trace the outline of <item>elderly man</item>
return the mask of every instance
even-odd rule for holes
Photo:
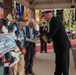
[[[50,26],[49,27],[50,31],[48,37],[49,35],[48,39],[49,38],[51,37],[53,41],[54,50],[56,58],[55,56],[55,65],[56,63],[55,71],[54,75],[63,75],[61,74],[65,75],[69,75],[69,50],[71,47],[71,45],[67,35],[65,31],[65,29],[62,23],[59,18],[53,16],[53,11],[47,10],[46,10],[42,12],[42,18],[43,16],[45,20],[49,22]]]
[[[26,53],[26,49],[23,47],[24,43],[24,36],[25,38],[23,28],[24,27],[26,23],[26,19],[25,21],[22,17],[19,17],[17,20],[18,23],[16,23],[14,30],[16,37],[15,36],[16,40],[16,43],[20,50],[21,50],[22,54],[19,58],[20,59],[18,63],[17,62],[15,66],[14,64],[14,66],[10,68],[10,72],[9,75],[25,75],[24,70],[24,63],[25,65],[24,60],[24,54]]]
[[[36,45],[35,47],[35,42],[29,41],[26,39],[35,39],[36,37],[36,29],[34,28],[35,24],[34,20],[33,19],[29,19],[28,24],[29,25],[24,27],[25,35],[26,36],[25,39],[24,47],[26,48],[25,61],[25,74],[27,75],[32,74],[30,75],[35,75],[34,71],[33,73],[33,68],[34,58],[36,51],[35,49]]]
[[[9,7],[1,2],[0,3],[0,20],[4,18],[4,9],[10,8]],[[1,59],[4,55],[4,53],[1,53],[0,56]],[[3,26],[0,26],[0,30],[2,27]],[[3,31],[0,32],[1,34],[2,32]]]
[[[2,21],[3,18],[4,20],[4,9],[10,8],[9,7],[1,2],[0,3],[0,34],[7,33],[8,33],[8,28],[7,30],[6,25],[5,27]],[[2,62],[2,58],[5,54],[4,53],[0,53],[0,67],[3,67]],[[6,68],[4,68],[4,72],[6,72],[5,75],[7,73],[8,69],[8,67],[6,71]]]

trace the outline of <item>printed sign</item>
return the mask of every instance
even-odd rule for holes
[[[13,37],[12,34],[8,34],[10,33],[6,34],[0,34],[0,53],[4,52],[5,53],[6,53],[12,50],[16,47],[17,47],[17,46]]]

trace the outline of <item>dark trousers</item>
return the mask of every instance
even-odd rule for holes
[[[61,74],[65,75],[69,75],[69,50],[66,51],[62,53],[55,53],[56,55],[55,60],[56,68],[55,66],[55,71],[54,75],[63,75]]]
[[[34,57],[36,52],[35,48],[35,44],[33,43],[29,43],[28,47],[26,47],[26,48],[25,61],[25,72],[33,71],[32,70]]]
[[[4,61],[3,63],[4,58],[5,57],[3,57],[0,62],[0,71],[4,73],[0,73],[0,74],[4,75],[8,75],[9,73],[9,67],[4,67]]]
[[[9,73],[9,67],[4,67],[4,72],[5,74],[3,75],[8,75]]]
[[[41,41],[41,53],[43,51],[47,52],[47,43]]]

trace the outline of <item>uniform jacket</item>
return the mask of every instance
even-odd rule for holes
[[[71,47],[71,45],[67,35],[65,31],[65,29],[62,23],[58,18],[54,17],[52,17],[50,21],[50,25],[49,29],[50,27],[50,31],[49,35],[52,37],[54,49],[55,52],[63,52],[70,49]]]
[[[48,32],[48,27],[46,25],[45,28],[47,28],[47,30],[43,30],[44,27],[43,26],[40,26],[40,31],[39,29],[40,35],[40,39],[42,42],[42,37],[43,35],[47,35]]]

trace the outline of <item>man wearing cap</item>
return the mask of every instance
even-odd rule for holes
[[[40,53],[42,53],[44,50],[46,54],[47,52],[47,42],[46,42],[41,38],[45,35],[46,37],[48,32],[48,27],[46,25],[46,21],[43,21],[42,24],[42,26],[40,26],[40,31],[39,29],[40,35],[40,39],[41,49]]]
[[[59,18],[53,16],[53,12],[51,11],[46,10],[42,12],[42,18],[43,16],[45,20],[49,22],[50,26],[49,25],[50,32],[49,33],[50,37],[47,38],[50,38],[51,37],[53,41],[54,50],[55,54],[55,65],[56,63],[55,71],[54,75],[63,75],[61,74],[65,75],[69,75],[69,51],[71,47],[71,45],[67,35],[65,31],[65,29],[62,23]]]
[[[8,33],[8,29],[6,27],[3,23],[2,21],[4,20],[4,9],[6,9],[10,7],[6,5],[1,2],[0,3],[0,34]],[[4,53],[0,53],[0,67],[4,65],[1,64],[3,59],[2,59],[5,54]],[[5,75],[6,75],[7,71],[8,72],[8,67],[6,71],[6,69],[5,67],[4,70]],[[5,74],[5,72],[6,72],[6,73]]]
[[[24,43],[24,34],[23,27],[24,27],[26,23],[26,19],[25,21],[22,17],[19,17],[17,20],[18,23],[15,25],[15,30],[14,31],[17,38],[16,39],[16,43],[19,48],[23,54],[21,55],[19,59],[20,59],[18,63],[14,66],[10,68],[10,72],[9,75],[25,75],[24,70],[24,55],[26,52],[25,48],[23,47]]]
[[[0,19],[4,18],[4,9],[10,8],[9,7],[1,2],[0,3]],[[1,59],[4,55],[4,53],[1,53],[0,56]]]

